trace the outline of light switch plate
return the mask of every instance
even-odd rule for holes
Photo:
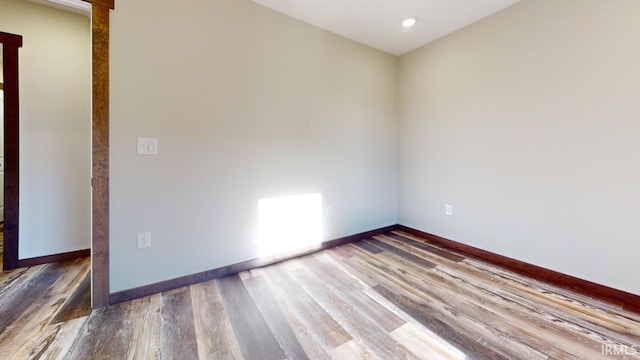
[[[446,204],[445,207],[445,214],[449,216],[453,215],[453,209],[452,205],[448,204]]]
[[[151,138],[137,137],[137,155],[158,155],[158,138]]]

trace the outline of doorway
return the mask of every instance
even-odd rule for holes
[[[5,112],[5,152],[4,265],[5,270],[79,257],[89,256],[91,243],[91,28],[89,14],[79,14],[24,0],[6,0],[0,14],[1,32],[21,35],[20,46],[15,47],[15,101],[10,101],[9,79],[4,75],[4,106],[15,104],[14,116],[9,117],[9,111]],[[12,71],[7,56],[8,46],[4,44],[3,72]],[[15,193],[12,207],[10,189]],[[18,88],[18,63],[19,67],[19,93]]]

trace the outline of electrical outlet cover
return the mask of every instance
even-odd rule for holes
[[[139,249],[142,248],[147,248],[151,246],[150,239],[150,232],[145,232],[141,233],[137,233],[137,246]]]

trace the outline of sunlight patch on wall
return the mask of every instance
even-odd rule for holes
[[[318,193],[300,195],[265,199],[259,201],[258,238],[258,256],[263,257],[309,247],[319,244],[322,240],[322,195]]]

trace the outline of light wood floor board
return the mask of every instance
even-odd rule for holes
[[[199,358],[203,360],[208,359],[242,359],[240,348],[234,335],[232,327],[227,314],[216,282],[207,282],[199,284],[192,285],[191,288],[196,334]]]
[[[537,281],[436,246],[399,230],[358,242],[227,277],[174,290],[93,311],[87,308],[89,260],[85,259],[10,271],[0,274],[0,359],[277,359],[640,359],[640,316],[619,307]]]

